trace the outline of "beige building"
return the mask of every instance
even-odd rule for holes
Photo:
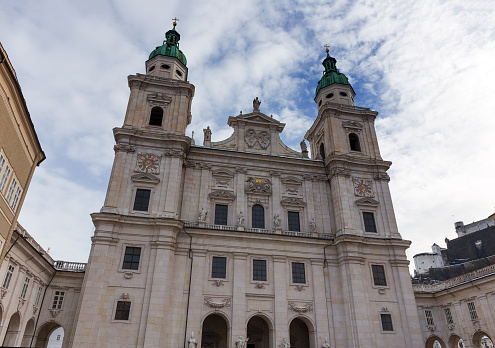
[[[14,69],[2,45],[0,44],[0,165],[0,265],[9,246],[4,242],[9,240],[12,236],[23,201],[36,166],[40,164],[45,158],[38,139]]]

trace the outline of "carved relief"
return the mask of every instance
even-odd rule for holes
[[[116,153],[119,152],[133,152],[135,151],[135,147],[131,145],[127,144],[118,144],[114,145],[114,150]]]
[[[53,309],[49,309],[49,310],[51,317],[51,321],[54,321],[59,314],[60,314],[61,310]]]
[[[217,286],[217,287],[222,286],[224,285],[224,281],[222,280],[215,280],[214,279],[213,284]]]
[[[151,93],[147,95],[147,99],[151,106],[158,106],[165,107],[172,102],[172,98],[169,96],[165,94],[161,93]]]
[[[248,129],[245,133],[245,141],[249,148],[250,146],[250,148],[254,147],[257,141],[256,131],[253,129]]]
[[[271,170],[270,173],[270,175],[275,176],[281,176],[281,171],[275,171]]]
[[[295,285],[295,290],[300,291],[301,291],[305,290],[304,285]]]
[[[220,190],[215,190],[210,193],[209,196],[211,198],[221,198],[229,200],[234,200],[236,197],[236,195],[230,191],[219,189]]]
[[[350,177],[351,176],[349,170],[339,167],[337,168],[333,168],[330,170],[329,177],[330,179],[336,176]]]
[[[345,121],[341,123],[343,124],[342,125],[347,132],[350,133],[358,133],[362,130],[363,126],[363,124],[359,122],[351,121]]]
[[[214,186],[221,188],[228,188],[232,187],[232,178],[234,177],[234,173],[231,172],[226,170],[217,170],[212,172],[213,177],[214,181]]]
[[[291,176],[287,177],[285,177],[281,179],[285,189],[285,194],[296,196],[299,195],[299,189],[301,188],[302,182],[301,180],[295,177]]]
[[[359,178],[353,178],[354,193],[356,196],[367,197],[374,197],[374,194],[372,190],[372,180]]]
[[[302,206],[306,206],[306,204],[301,198],[293,197],[288,197],[283,199],[279,202],[284,206],[296,206],[300,207]]]
[[[313,304],[311,303],[306,303],[302,305],[298,305],[297,303],[293,302],[289,302],[288,305],[289,310],[296,311],[294,312],[301,313],[305,313],[312,312],[313,310]]]
[[[185,152],[180,149],[165,149],[164,151],[164,155],[166,156],[175,157],[179,157],[181,158],[185,156]]]
[[[374,180],[378,181],[382,180],[383,181],[390,181],[390,178],[388,174],[386,173],[374,173]]]
[[[142,153],[138,153],[136,165],[134,172],[139,172],[152,173],[159,174],[160,161],[161,157],[162,156],[152,154]]]
[[[254,178],[250,177],[246,182],[245,192],[248,193],[253,193],[260,194],[271,195],[272,191],[272,185],[269,179],[261,178]]]
[[[270,133],[267,131],[261,131],[257,132],[253,129],[251,128],[245,131],[245,141],[247,145],[251,148],[255,146],[257,142],[259,143],[261,148],[264,149],[268,148],[270,144]]]
[[[201,169],[211,169],[212,165],[209,163],[204,162],[200,162],[199,164]]]
[[[130,299],[130,297],[129,293],[122,293],[120,297],[120,299],[122,299],[126,300]]]
[[[39,309],[39,307],[35,305],[33,305],[33,315],[37,315],[36,314]]]
[[[124,274],[124,278],[126,279],[130,279],[133,278],[133,273],[131,272],[125,272]]]
[[[266,149],[270,144],[270,134],[266,131],[261,131],[258,135],[258,140],[261,147],[261,148]]]
[[[237,172],[245,174],[247,173],[247,168],[241,167],[236,167],[236,172]]]
[[[184,162],[184,166],[189,167],[194,167],[198,164],[194,161],[190,160],[185,160]]]
[[[17,310],[20,311],[26,301],[24,298],[19,298],[18,304],[17,306]]]
[[[264,289],[265,287],[263,283],[261,282],[256,282],[255,284],[255,288],[260,289]]]

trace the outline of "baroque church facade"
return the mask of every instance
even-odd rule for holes
[[[188,80],[187,60],[178,45],[180,36],[175,27],[166,33],[166,41],[152,52],[146,64],[146,74],[129,75],[130,98],[122,127],[115,128],[115,157],[105,202],[100,212],[91,214],[95,229],[74,325],[67,344],[74,347],[225,347],[250,348],[273,347],[421,347],[423,341],[405,253],[411,242],[402,239],[398,231],[388,184],[390,163],[381,158],[374,123],[377,112],[354,105],[354,90],[328,53],[323,62],[324,72],[316,91],[317,118],[305,135],[311,150],[311,159],[303,140],[300,153],[286,146],[279,137],[285,125],[261,112],[258,97],[253,102],[253,112],[227,118],[234,134],[224,141],[212,142],[210,128],[205,129],[203,146],[196,145],[185,133],[191,121],[191,107],[195,88]]]

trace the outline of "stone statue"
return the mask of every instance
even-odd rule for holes
[[[259,106],[260,108],[261,100],[260,102],[257,96],[253,101],[253,112],[259,111]]]
[[[238,336],[240,337],[236,340],[235,345],[236,343],[236,348],[245,348],[245,346],[247,342],[249,339],[250,338],[246,339],[242,339],[244,338],[242,336]]]
[[[309,151],[307,149],[307,146],[304,140],[305,139],[303,139],[300,144],[301,150],[303,152]]]
[[[244,223],[244,216],[242,211],[238,214],[237,219],[237,224],[238,226],[242,226]]]
[[[315,219],[316,218],[312,218],[309,224],[309,226],[310,232],[314,233],[317,232],[317,225]]]
[[[280,229],[281,227],[281,219],[279,214],[278,213],[274,215],[274,223],[275,229]]]
[[[198,220],[201,222],[205,222],[206,220],[206,218],[208,213],[208,209],[207,211],[204,207],[200,209]]]
[[[188,348],[196,348],[197,346],[197,341],[194,337],[194,331],[191,332],[191,336],[188,340]]]
[[[212,134],[211,130],[209,126],[208,125],[206,129],[203,129],[204,135],[204,141],[211,141],[211,134]]]
[[[289,348],[291,347],[289,342],[286,341],[285,337],[284,337],[281,342],[279,346],[281,348]]]
[[[322,343],[321,347],[324,348],[330,348],[330,345],[329,345],[327,337],[325,337],[324,342],[325,343]]]

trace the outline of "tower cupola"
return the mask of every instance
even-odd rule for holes
[[[319,109],[328,101],[329,102],[348,105],[354,105],[354,99],[355,93],[346,76],[337,69],[336,64],[336,59],[330,56],[328,46],[327,46],[326,51],[327,55],[322,64],[325,69],[322,77],[318,83],[315,93],[315,101],[318,105]]]
[[[165,33],[165,38],[166,38],[161,46],[158,46],[150,53],[148,61],[146,63],[146,70],[148,75],[152,75],[184,81],[187,79],[187,59],[179,47],[180,34],[176,31],[177,19],[174,19],[173,28]]]

